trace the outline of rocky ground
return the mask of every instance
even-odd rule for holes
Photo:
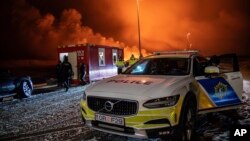
[[[13,100],[0,103],[0,140],[30,141],[39,140],[43,141],[47,140],[56,141],[54,140],[90,141],[100,141],[102,140],[123,141],[127,140],[132,141],[141,141],[137,139],[118,136],[91,130],[83,124],[80,113],[80,107],[79,103],[82,96],[82,93],[86,86],[80,86],[76,87],[72,87],[67,93],[62,89],[55,89],[44,92],[42,91],[37,91],[32,97],[20,100],[15,99]],[[211,140],[215,141],[224,140],[229,140],[229,126],[233,124],[237,121],[237,124],[250,125],[250,101],[246,99],[245,105],[235,114],[229,116],[224,113],[215,113],[207,115],[202,115],[198,117],[197,134],[197,140],[201,140],[206,141]],[[246,91],[249,92],[250,84],[249,80],[244,82],[247,87]],[[149,139],[152,140],[161,140],[159,139]]]

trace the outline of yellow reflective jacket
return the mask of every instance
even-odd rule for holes
[[[119,59],[116,63],[116,66],[119,68],[123,68],[125,65],[124,61],[119,61]]]
[[[130,66],[137,62],[137,59],[133,58],[129,60],[129,66]]]

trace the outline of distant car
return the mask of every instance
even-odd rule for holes
[[[18,98],[25,98],[31,96],[33,89],[33,84],[31,78],[32,77],[27,76],[17,77],[13,76],[11,72],[7,70],[0,70],[0,99],[7,97],[14,96]]]
[[[121,74],[110,78],[104,79],[87,87],[81,100],[81,112],[83,119],[88,126],[94,129],[114,134],[139,138],[156,138],[160,137],[164,138],[169,135],[179,141],[190,141],[194,140],[196,117],[197,114],[237,109],[242,103],[243,79],[239,67],[236,54],[228,54],[212,57],[208,60],[200,55],[198,51],[176,51],[174,52],[161,52],[141,59]]]

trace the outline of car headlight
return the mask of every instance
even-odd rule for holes
[[[83,100],[86,101],[87,97],[85,91],[83,93]]]
[[[149,108],[156,108],[167,107],[175,105],[177,103],[180,96],[181,95],[176,95],[174,96],[166,97],[154,99],[148,101],[143,104],[144,107]]]

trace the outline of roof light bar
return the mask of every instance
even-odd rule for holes
[[[199,52],[199,50],[184,50],[182,51],[168,51],[158,52],[154,52],[155,55],[169,54],[191,54],[192,55],[200,53]]]

